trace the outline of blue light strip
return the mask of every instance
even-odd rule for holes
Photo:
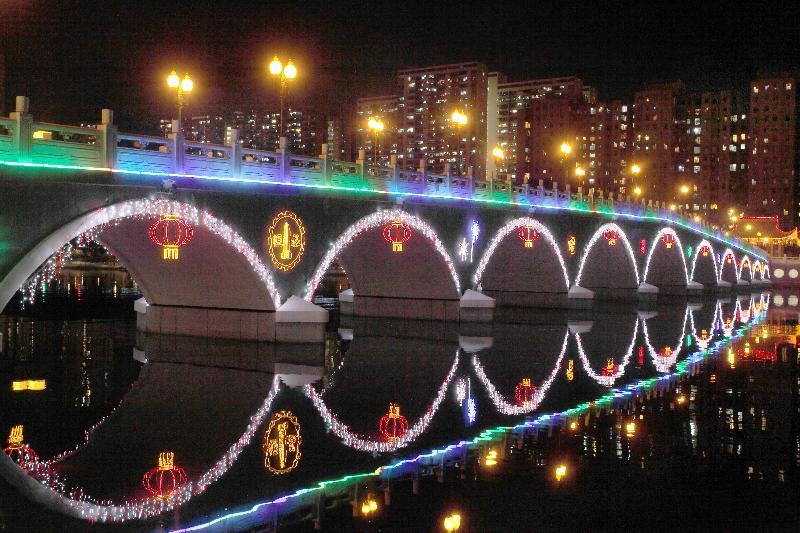
[[[171,531],[178,533],[204,530],[226,521],[255,513],[261,509],[283,503],[311,492],[322,490],[328,485],[336,484],[378,476],[383,477],[383,472],[390,472],[401,467],[427,459],[434,459],[453,450],[495,440],[495,434],[543,425],[548,422],[571,418],[579,415],[593,407],[603,407],[610,404],[616,399],[624,399],[632,396],[656,383],[670,380],[687,373],[691,365],[695,364],[717,353],[725,345],[744,336],[745,332],[762,322],[767,313],[765,313],[752,323],[741,327],[729,338],[717,340],[713,346],[694,353],[676,364],[675,372],[629,384],[622,389],[614,388],[604,396],[592,402],[584,402],[575,407],[562,412],[540,415],[536,419],[512,426],[501,426],[483,431],[480,435],[471,440],[449,445],[441,449],[433,449],[428,453],[420,454],[412,459],[404,459],[390,465],[379,468],[374,472],[346,476],[335,480],[320,482],[314,487],[300,489],[293,493],[273,500],[256,504],[248,510],[233,512],[201,524]]]
[[[767,262],[767,258],[748,249],[738,242],[714,234],[676,218],[672,219],[655,215],[639,215],[613,211],[584,209],[576,207],[557,206],[508,200],[500,200],[462,197],[444,194],[437,194],[391,191],[331,185],[292,183],[284,181],[275,181],[250,178],[199,175],[130,170],[104,167],[93,167],[37,163],[12,162],[0,160],[0,165],[16,167],[39,168],[48,168],[66,170],[94,171],[129,175],[148,176],[163,178],[188,178],[221,182],[288,186],[301,188],[398,196],[414,198],[428,198],[464,201],[476,203],[525,207],[531,207],[588,214],[602,214],[636,220],[658,221],[678,226],[694,233],[714,239]]]

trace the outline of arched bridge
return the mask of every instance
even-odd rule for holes
[[[117,133],[109,119],[95,130],[36,123],[23,109],[0,121],[7,135],[0,135],[0,303],[4,307],[43,265],[50,267],[69,252],[68,241],[84,234],[108,247],[136,279],[148,305],[138,305],[141,327],[149,331],[221,337],[295,341],[320,336],[327,313],[309,304],[331,266],[342,267],[352,290],[341,299],[356,315],[465,320],[480,318],[496,304],[505,305],[557,307],[586,304],[596,298],[631,299],[727,290],[769,283],[769,265],[766,255],[667,210],[630,200],[487,182],[463,178],[366,167],[363,161],[353,164],[291,155],[203,145],[202,150],[224,150],[227,160],[186,152],[182,138],[150,139],[167,150],[142,150],[122,141],[137,139],[140,147],[148,138]],[[92,143],[69,142],[70,135],[77,139],[92,138]]]

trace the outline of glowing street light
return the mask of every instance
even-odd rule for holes
[[[460,514],[454,513],[444,518],[443,524],[444,528],[448,533],[457,531],[460,527],[461,523],[461,518]]]
[[[683,194],[687,194],[690,192],[690,188],[689,186],[685,184],[680,187],[680,192]]]
[[[187,72],[182,80],[174,69],[167,77],[167,85],[170,89],[174,89],[177,91],[178,103],[178,120],[182,121],[182,111],[184,104],[184,95],[187,95],[192,92],[194,84]]]
[[[559,482],[565,477],[567,473],[567,469],[566,465],[562,464],[561,464],[556,467],[555,472],[555,477],[557,482]]]
[[[384,129],[384,123],[378,118],[374,117],[370,117],[368,121],[368,128],[374,132],[375,138],[373,149],[373,164],[377,164],[377,152],[378,136]]]
[[[560,149],[561,153],[567,156],[572,152],[572,148],[571,145],[566,142],[564,142],[560,145]]]
[[[575,171],[576,176],[582,177],[585,176],[586,172],[583,168],[579,167],[577,167]]]
[[[280,83],[280,126],[279,135],[282,139],[284,135],[284,107],[285,97],[288,87],[288,82],[297,77],[297,69],[290,58],[285,66],[276,55],[269,64],[269,68],[270,75],[279,77]]]
[[[641,167],[637,164],[633,164],[631,167],[631,173],[635,174],[633,175],[638,175],[641,171]]]
[[[461,142],[461,127],[466,125],[468,121],[467,115],[459,110],[454,110],[451,116],[451,122],[455,125],[457,141],[456,144],[456,160],[459,173],[461,175],[461,167],[462,163],[460,146]]]
[[[497,168],[500,163],[505,157],[503,149],[499,146],[494,146],[491,153],[494,159],[495,166],[494,169],[492,179],[494,179],[494,174],[497,173]]]
[[[633,192],[635,196],[641,196],[642,192],[642,191],[641,187],[637,186],[633,188]]]
[[[378,505],[375,499],[371,495],[362,503],[361,510],[361,514],[364,516],[368,516],[374,513],[378,510]]]

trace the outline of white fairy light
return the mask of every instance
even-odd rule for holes
[[[540,222],[530,217],[519,217],[505,224],[495,235],[480,260],[477,268],[473,277],[473,285],[480,291],[482,276],[497,248],[503,239],[519,227],[532,226],[544,237],[544,239],[553,249],[561,267],[565,283],[565,289],[569,290],[569,278],[565,262],[555,239],[549,229]]]
[[[399,438],[388,441],[381,441],[362,436],[352,431],[347,425],[340,421],[334,413],[328,408],[320,394],[310,385],[303,386],[306,395],[312,402],[322,417],[327,428],[335,435],[342,440],[345,445],[356,450],[374,453],[389,453],[408,446],[426,431],[446,395],[447,390],[456,372],[459,361],[459,356],[457,351],[454,363],[437,393],[436,397],[423,416]]]
[[[349,227],[334,243],[325,255],[306,287],[305,300],[312,301],[314,292],[333,262],[344,250],[348,245],[365,232],[395,221],[403,222],[432,242],[436,250],[443,259],[454,281],[456,292],[460,294],[460,281],[453,262],[445,247],[431,226],[416,216],[398,209],[378,211],[366,216]]]
[[[715,280],[720,280],[720,269],[718,269],[715,252],[713,247],[709,241],[704,239],[698,244],[697,251],[692,258],[691,269],[689,279],[690,281],[695,279],[694,278],[698,257],[702,256],[702,251],[704,247],[708,248],[714,268]]]
[[[508,402],[491,381],[488,377],[476,354],[473,355],[472,362],[475,373],[484,386],[493,404],[497,411],[505,415],[516,415],[527,414],[537,409],[546,395],[553,382],[557,376],[568,345],[569,334],[569,330],[567,330],[564,337],[558,357],[553,369],[547,378],[537,387],[531,400],[520,405],[516,405]]]
[[[661,239],[664,235],[669,235],[675,238],[676,249],[680,257],[687,283],[690,281],[689,275],[684,255],[683,254],[683,247],[679,237],[675,230],[670,227],[661,228],[653,240],[645,262],[645,266],[641,281],[644,283],[647,282],[647,276],[652,257],[657,247],[662,244]],[[695,261],[698,254],[695,253]]]
[[[610,376],[606,376],[598,374],[592,369],[584,348],[580,333],[574,333],[577,345],[579,357],[586,373],[601,386],[612,387],[615,381],[620,377],[624,375],[625,369],[633,353],[638,333],[638,326],[639,322],[638,318],[635,322],[634,332],[629,346],[623,357],[623,361],[617,368],[617,372]]]
[[[687,322],[689,317],[689,308],[687,307],[684,314],[683,323],[676,346],[670,352],[666,357],[659,355],[652,345],[650,339],[646,319],[642,318],[642,328],[646,346],[649,354],[657,371],[661,373],[669,373],[671,368],[676,362],[683,348],[683,340],[686,333]]]
[[[579,263],[578,273],[575,280],[575,285],[580,286],[584,267],[590,253],[593,247],[603,234],[607,230],[617,231],[632,263],[637,284],[639,283],[639,274],[634,253],[626,234],[616,223],[606,223],[597,230],[588,242]]]

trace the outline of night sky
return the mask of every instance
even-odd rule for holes
[[[30,95],[35,118],[64,122],[97,121],[101,107],[111,107],[123,129],[153,128],[158,117],[173,115],[174,95],[168,94],[163,80],[172,67],[191,72],[196,88],[189,111],[275,107],[278,83],[266,76],[266,64],[274,53],[295,59],[300,75],[291,88],[290,104],[315,106],[329,113],[343,112],[358,98],[395,92],[394,71],[406,67],[475,60],[485,62],[490,69],[507,73],[510,80],[573,75],[598,88],[602,99],[628,98],[647,81],[682,78],[691,89],[742,88],[758,71],[795,71],[800,63],[799,34],[800,2],[693,3],[667,2],[521,2],[337,2],[126,0],[85,1],[69,0],[0,0],[0,52],[6,56],[6,112],[16,94]]]

